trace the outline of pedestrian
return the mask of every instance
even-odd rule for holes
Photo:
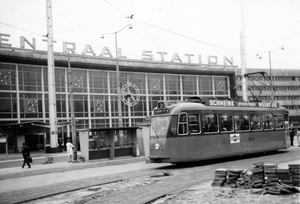
[[[31,168],[31,166],[28,160],[29,156],[30,158],[30,153],[29,148],[24,142],[22,145],[22,150],[23,160],[24,158],[22,167],[23,169],[26,163],[28,166],[28,168]]]
[[[300,129],[299,127],[296,134],[298,143],[298,147],[300,147]]]
[[[68,139],[66,144],[68,157],[68,163],[73,161],[73,150],[74,146],[70,141],[70,139]]]
[[[290,131],[290,136],[291,146],[295,146],[293,145],[294,137],[294,129],[290,127],[289,129]]]

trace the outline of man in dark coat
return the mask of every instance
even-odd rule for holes
[[[30,157],[30,153],[29,148],[25,143],[21,144],[23,145],[22,148],[22,154],[24,159],[22,167],[23,169],[26,163],[27,164],[29,169],[30,167],[31,169],[30,163],[28,161],[28,157]]]
[[[291,146],[295,146],[293,145],[294,137],[294,129],[290,127],[289,129],[290,131],[290,136]]]

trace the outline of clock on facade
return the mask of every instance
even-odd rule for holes
[[[124,103],[129,106],[135,106],[139,101],[140,97],[140,93],[138,88],[135,84],[131,83],[127,83],[123,85],[121,91],[121,95],[123,103]]]

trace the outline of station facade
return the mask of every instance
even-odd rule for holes
[[[57,145],[66,144],[66,138],[70,138],[70,97],[68,85],[69,76],[73,87],[73,96],[76,130],[95,128],[118,127],[118,102],[116,72],[116,58],[108,56],[90,56],[79,54],[54,53],[55,67],[55,78],[53,82],[48,82],[47,51],[7,47],[0,47],[0,135],[8,135],[8,152],[19,152],[23,142],[27,142],[31,150],[42,150],[50,143],[51,139],[49,132],[49,97],[56,97],[56,122],[58,130],[58,138]],[[235,75],[237,67],[224,58],[224,62],[218,63],[217,57],[213,57],[214,60],[206,64],[189,62],[185,63],[180,60],[178,55],[174,55],[172,61],[155,61],[151,58],[139,60],[122,58],[118,59],[120,74],[123,126],[128,127],[148,122],[152,111],[156,106],[158,100],[184,100],[188,97],[194,96],[224,98],[235,98],[235,90],[231,89],[236,86]],[[55,82],[55,96],[49,96],[48,85]]]

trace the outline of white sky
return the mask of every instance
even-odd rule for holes
[[[246,63],[248,68],[269,68],[269,58],[268,51],[271,51],[272,68],[291,69],[300,69],[300,0],[172,0],[52,0],[53,30],[53,36],[57,42],[54,47],[55,51],[62,52],[62,42],[75,42],[77,47],[76,53],[80,54],[86,45],[91,45],[98,56],[105,45],[108,47],[115,57],[115,41],[113,35],[106,35],[104,40],[100,38],[103,33],[112,33],[121,29],[129,24],[133,25],[133,30],[125,29],[118,34],[118,47],[122,49],[122,54],[132,59],[142,59],[142,50],[152,51],[155,61],[160,61],[160,55],[156,52],[166,52],[165,61],[171,61],[173,54],[178,53],[183,62],[187,62],[187,57],[183,54],[193,54],[192,63],[198,63],[197,55],[202,55],[203,63],[207,63],[207,55],[219,56],[219,65],[223,63],[223,57],[233,58],[234,64],[241,68],[240,41],[240,35],[244,23],[246,51]],[[35,37],[38,50],[47,50],[46,42],[42,42],[42,36],[47,34],[46,9],[46,0],[0,0],[0,32],[11,35],[8,42],[14,47],[20,47],[20,35],[30,40]],[[262,59],[256,59],[257,52],[261,55]],[[133,20],[126,17],[133,14]],[[284,50],[278,49],[283,46]]]

